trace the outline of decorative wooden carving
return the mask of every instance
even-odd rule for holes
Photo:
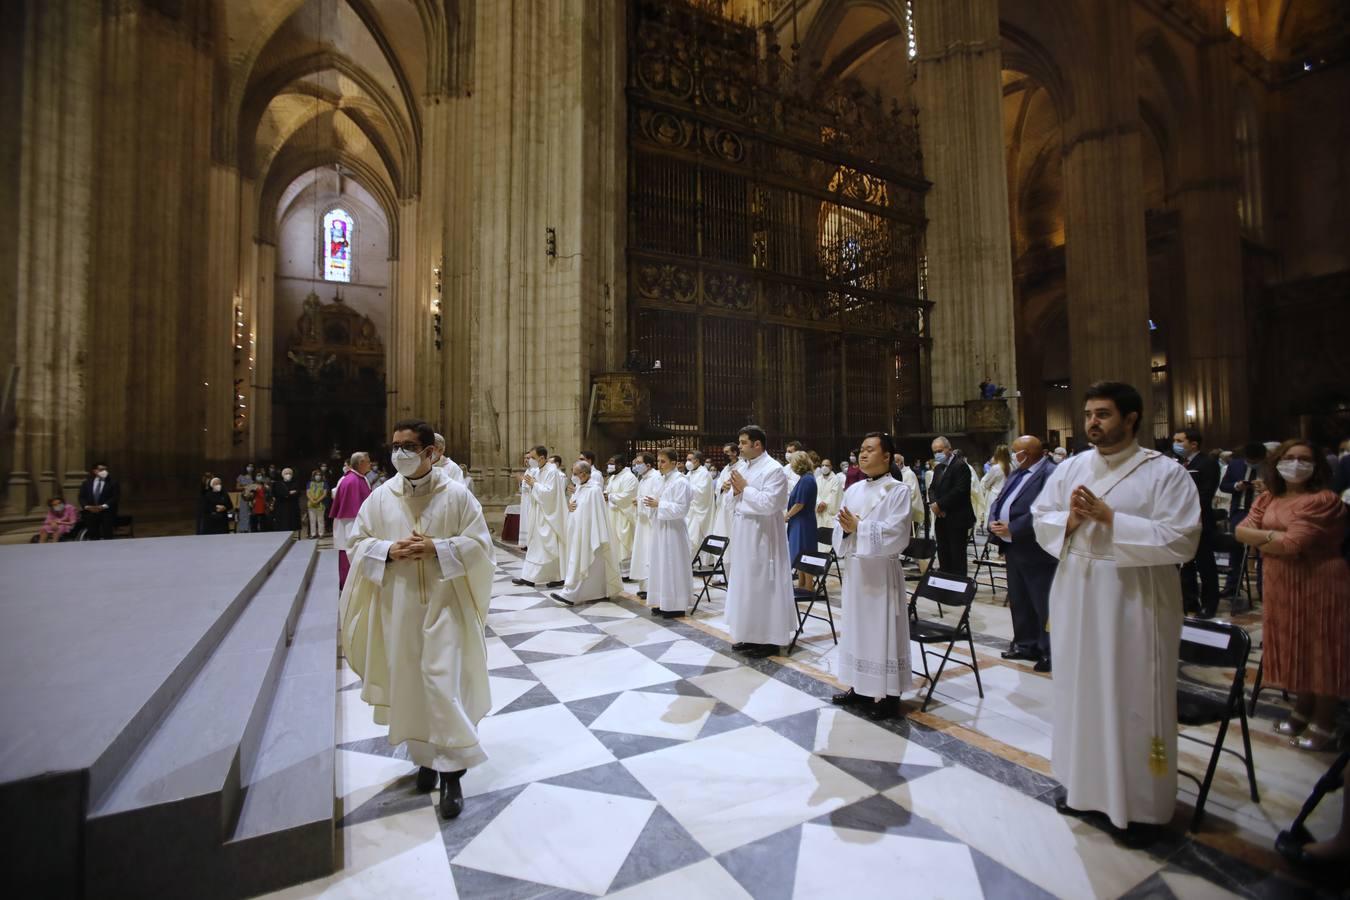
[[[616,372],[597,375],[594,379],[596,391],[596,423],[614,436],[623,439],[635,439],[647,422],[650,402],[650,392],[644,375],[631,372]]]
[[[813,75],[792,69],[772,46],[762,57],[757,32],[720,16],[717,0],[629,0],[629,295],[631,348],[662,367],[649,373],[650,416],[633,425],[635,438],[685,436],[692,445],[711,446],[754,419],[777,435],[797,437],[819,448],[835,448],[847,436],[919,422],[927,390],[926,296],[922,277],[924,180],[915,111],[898,109],[850,80],[816,83]],[[618,389],[607,374],[595,381],[607,393]]]
[[[978,399],[965,401],[965,430],[973,434],[1006,434],[1012,426],[1010,409],[1005,399]]]

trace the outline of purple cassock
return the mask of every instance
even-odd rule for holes
[[[338,483],[331,509],[331,516],[334,521],[334,541],[339,550],[339,590],[343,588],[350,566],[347,549],[353,537],[352,532],[355,519],[363,503],[372,492],[365,478],[354,470],[349,470]]]

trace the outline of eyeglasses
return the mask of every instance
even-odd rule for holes
[[[420,443],[412,442],[405,443],[395,443],[390,446],[393,451],[404,450],[416,453],[420,453],[424,449]]]

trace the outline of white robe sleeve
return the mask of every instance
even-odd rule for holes
[[[747,483],[737,501],[737,509],[745,515],[759,517],[774,515],[781,516],[787,505],[789,491],[787,478],[781,466],[773,465],[768,468],[759,487]]]
[[[860,522],[855,536],[856,542],[854,553],[859,557],[887,557],[898,556],[909,543],[911,529],[910,492],[902,482],[892,487],[865,520]]]
[[[460,559],[452,538],[433,540],[437,555],[437,559],[441,569],[441,581],[463,576],[466,571]]]
[[[689,511],[690,503],[690,488],[686,480],[678,477],[669,481],[660,498],[659,506],[654,510],[657,519],[664,520],[683,520]]]
[[[1045,551],[1056,558],[1060,558],[1068,536],[1067,527],[1069,515],[1069,497],[1070,491],[1068,473],[1070,466],[1066,464],[1057,467],[1048,477],[1040,493],[1031,508],[1034,529],[1037,541]]]
[[[1198,493],[1190,474],[1183,468],[1165,460],[1163,468],[1164,474],[1156,488],[1150,516],[1142,516],[1115,511],[1112,535],[1117,568],[1184,564],[1194,557],[1201,534],[1200,505]],[[1154,462],[1150,462],[1141,467],[1156,466]]]
[[[369,544],[363,548],[363,553],[360,563],[361,575],[374,583],[382,583],[387,567],[388,555],[393,543],[392,541],[371,538]]]

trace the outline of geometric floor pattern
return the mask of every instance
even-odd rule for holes
[[[510,585],[521,561],[501,546],[487,630],[493,710],[479,727],[488,760],[464,776],[465,811],[456,821],[440,821],[431,796],[414,790],[415,767],[386,738],[359,696],[360,682],[344,664],[339,670],[338,782],[342,868],[335,875],[271,895],[291,897],[686,898],[1054,897],[1205,898],[1303,895],[1301,887],[1180,836],[1143,851],[1128,849],[1088,822],[1061,817],[1053,809],[1054,780],[936,729],[908,720],[878,724],[828,703],[834,687],[790,666],[734,657],[725,641],[681,620],[656,620],[630,599],[564,609],[536,590]]]

